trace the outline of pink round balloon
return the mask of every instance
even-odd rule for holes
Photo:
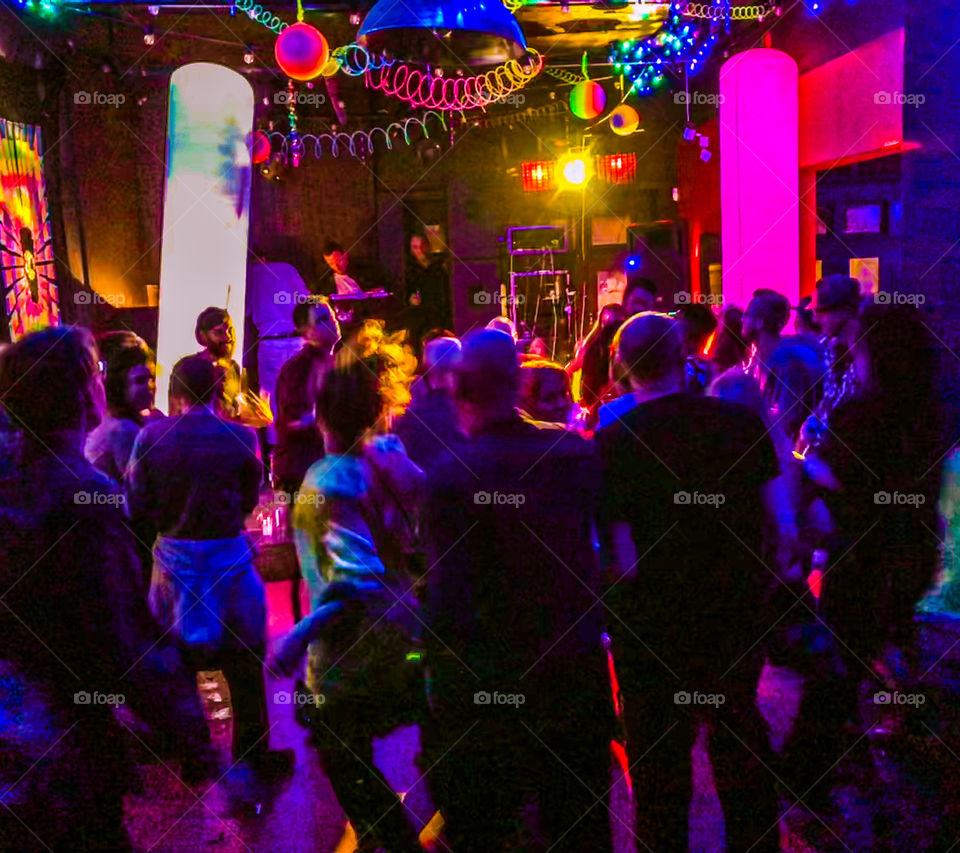
[[[272,146],[267,134],[260,130],[256,130],[253,134],[251,147],[252,163],[256,165],[266,161],[270,157]]]
[[[326,39],[316,28],[304,22],[298,22],[283,29],[277,38],[275,45],[275,56],[282,71],[290,78],[300,81],[310,80],[320,75],[329,58],[329,47]]]

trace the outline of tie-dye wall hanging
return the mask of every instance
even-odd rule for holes
[[[5,329],[0,330],[0,339],[18,340],[28,333],[60,322],[58,290],[54,278],[55,273],[49,209],[43,170],[41,131],[39,127],[17,123],[0,118],[0,278]]]

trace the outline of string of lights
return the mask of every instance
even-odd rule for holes
[[[527,63],[511,60],[485,73],[468,77],[441,77],[437,68],[433,74],[400,63],[369,70],[366,75],[367,86],[409,103],[413,106],[446,111],[462,111],[484,107],[497,102],[501,102],[524,87],[540,73],[543,67],[543,57],[535,50],[527,49]]]
[[[684,64],[689,74],[695,74],[719,37],[700,25],[684,21],[681,12],[683,3],[673,0],[663,26],[656,34],[638,41],[628,40],[614,45],[609,56],[615,74],[622,74],[631,81],[631,87],[624,93],[624,98],[633,93],[643,96],[650,95],[664,82],[667,71],[680,64]],[[717,2],[716,8],[723,10],[724,6]]]

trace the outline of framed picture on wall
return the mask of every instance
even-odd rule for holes
[[[879,291],[879,258],[851,258],[849,262],[849,275],[860,283],[860,292],[863,296],[875,294]]]

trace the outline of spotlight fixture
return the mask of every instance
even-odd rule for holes
[[[153,46],[156,41],[156,36],[152,28],[153,27],[148,27],[145,32],[143,37],[143,41],[145,45],[149,46]]]
[[[581,186],[589,179],[591,170],[588,156],[584,153],[571,153],[560,160],[561,173],[566,183],[572,186]]]

